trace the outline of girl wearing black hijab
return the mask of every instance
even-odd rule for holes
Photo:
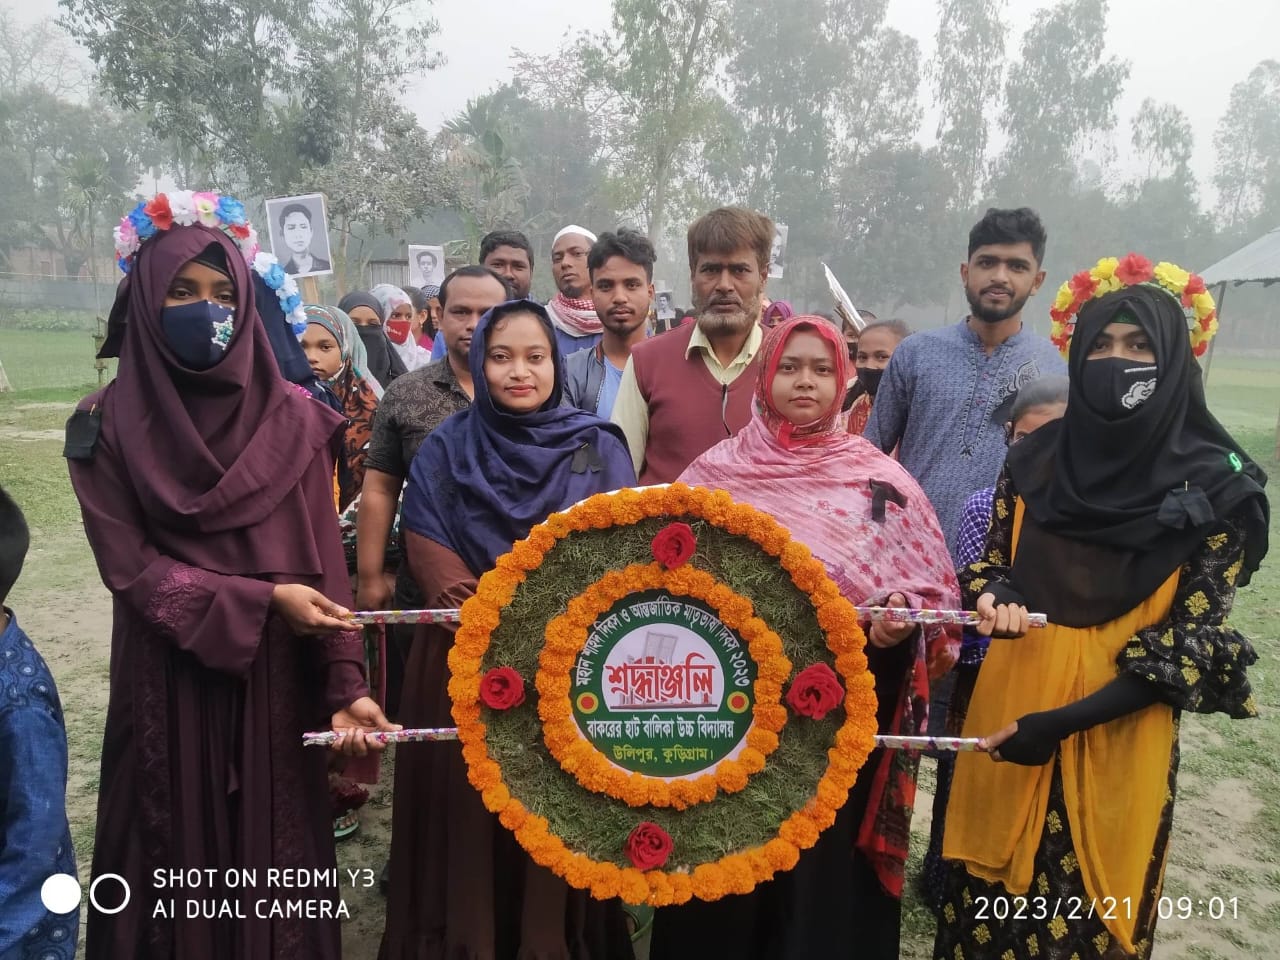
[[[1066,414],[1012,447],[999,485],[983,560],[960,570],[961,588],[994,639],[979,675],[963,734],[984,737],[991,756],[960,755],[945,823],[946,895],[935,944],[935,958],[960,959],[1036,956],[1150,957],[1171,825],[1181,710],[1256,717],[1246,669],[1257,658],[1248,640],[1226,624],[1237,586],[1246,584],[1267,550],[1266,477],[1208,410],[1182,304],[1164,287],[1147,280],[1085,301],[1069,346],[1070,391]],[[1027,632],[1026,610],[1046,611],[1049,627]]]
[[[381,302],[371,293],[364,291],[353,291],[342,298],[338,305],[352,320],[366,351],[368,370],[385,389],[396,377],[406,373],[407,369],[386,334],[385,325],[388,318]]]

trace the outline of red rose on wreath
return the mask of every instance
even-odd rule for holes
[[[696,548],[696,538],[690,526],[680,521],[668,525],[658,532],[652,540],[651,549],[655,560],[667,569],[673,569],[682,565],[692,556]]]
[[[673,841],[669,834],[655,823],[645,821],[637,825],[628,836],[624,848],[627,857],[638,870],[645,871],[658,868],[665,864],[673,849]]]
[[[489,670],[482,678],[480,688],[480,698],[485,705],[494,710],[505,710],[518,706],[524,702],[525,696],[523,679],[515,669],[505,666]]]
[[[836,674],[826,663],[817,663],[802,670],[792,682],[785,696],[786,702],[796,713],[819,721],[842,702],[845,692]]]

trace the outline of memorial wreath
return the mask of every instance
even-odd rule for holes
[[[793,865],[835,818],[875,742],[876,702],[857,613],[809,551],[771,517],[722,493],[676,484],[594,496],[534,528],[484,576],[465,605],[450,657],[449,691],[470,781],[534,860],[595,897],[661,906],[746,892]]]

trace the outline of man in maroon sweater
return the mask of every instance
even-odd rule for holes
[[[771,219],[744,208],[720,208],[702,216],[689,227],[687,240],[694,310],[697,320],[635,346],[623,374],[611,419],[624,431],[641,484],[671,483],[701,453],[744,428],[750,418],[762,333],[759,322],[774,229]]]

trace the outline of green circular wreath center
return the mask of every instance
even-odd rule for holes
[[[611,763],[626,770],[669,780],[697,776],[740,753],[751,725],[757,667],[741,637],[721,621],[714,608],[695,598],[674,596],[664,590],[638,591],[616,602],[595,621],[571,672],[571,697],[573,717],[582,735]]]

